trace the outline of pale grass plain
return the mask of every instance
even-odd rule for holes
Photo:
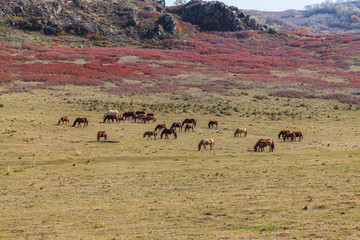
[[[100,88],[64,86],[53,90],[36,90],[32,92],[0,95],[0,131],[0,204],[0,238],[5,239],[356,239],[360,238],[359,188],[360,170],[360,144],[359,107],[340,103],[335,100],[277,98],[260,91],[248,90],[239,91],[238,96],[222,96],[191,89],[186,93],[138,95],[122,98],[102,92]],[[147,140],[142,137],[143,132],[155,128],[155,123],[146,124],[129,122],[117,124],[102,124],[102,116],[106,110],[120,106],[125,108],[120,111],[148,108],[147,103],[159,108],[145,110],[156,113],[157,123],[169,124],[189,117],[197,119],[197,126],[194,133],[179,133],[178,139],[165,139]],[[281,129],[299,130],[305,134],[302,142],[284,142],[276,137]],[[84,128],[57,125],[58,118],[69,115],[71,124],[76,117],[87,117],[90,121],[89,126]],[[257,140],[265,137],[275,139],[275,152],[254,152],[253,147]],[[197,151],[197,145],[201,138],[215,139],[215,151]],[[250,132],[246,138],[234,138],[233,134],[237,127],[245,127]],[[97,130],[107,130],[110,142],[96,142]],[[219,120],[219,129],[207,129],[208,120]],[[257,99],[260,94],[266,98]],[[179,107],[184,102],[186,106]]]

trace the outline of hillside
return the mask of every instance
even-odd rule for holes
[[[22,30],[17,34],[28,33],[40,33],[36,36],[45,41],[53,41],[58,38],[64,43],[70,44],[81,39],[86,42],[99,46],[128,45],[136,45],[151,44],[153,40],[160,40],[172,38],[178,39],[186,38],[186,34],[180,33],[176,23],[181,20],[191,22],[206,30],[232,31],[243,30],[256,30],[274,32],[276,31],[263,24],[259,24],[244,12],[219,2],[202,2],[198,0],[194,0],[183,6],[171,9],[166,12],[164,0],[130,1],[120,1],[116,0],[98,1],[75,0],[71,1],[59,0],[55,1],[29,0],[12,0],[0,2],[0,19],[2,23],[3,32]],[[8,36],[4,35],[2,42],[8,42]],[[151,45],[156,48],[156,43]]]
[[[352,32],[360,32],[360,1],[354,1],[338,2],[334,3],[329,1],[320,4],[310,5],[306,6],[306,10],[302,11],[296,10],[289,10],[282,12],[273,12],[247,11],[260,22],[265,23],[278,28],[292,30],[297,30],[309,33],[319,33],[328,34]]]

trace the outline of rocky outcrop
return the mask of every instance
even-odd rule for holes
[[[203,30],[214,31],[232,31],[251,30],[255,30],[268,31],[271,33],[275,33],[276,31],[266,25],[257,23],[255,19],[251,18],[249,15],[235,7],[225,5],[224,3],[216,1],[206,2],[199,0],[193,0],[183,6],[176,11],[184,21],[187,21],[197,25]]]
[[[134,1],[126,0],[122,1],[112,0],[95,1],[77,0],[59,0],[55,1],[31,0],[18,0],[13,2],[0,3],[0,21],[4,22],[21,29],[33,31],[40,31],[47,35],[64,34],[71,34],[91,38],[95,37],[98,39],[110,40],[116,42],[122,33],[124,39],[130,36],[136,38],[145,38],[149,29],[145,29],[144,25],[157,33],[153,37],[162,39],[176,32],[175,22],[170,14],[164,14],[165,8],[165,0],[145,0],[145,4],[138,3],[141,1]],[[139,16],[139,11],[158,12],[153,17],[145,19]],[[140,24],[142,20],[146,20],[146,24]]]

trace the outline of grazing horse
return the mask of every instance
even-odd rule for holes
[[[124,117],[120,114],[116,114],[116,122],[124,121]]]
[[[144,137],[148,136],[147,140],[149,140],[149,138],[152,139],[151,136],[155,136],[154,137],[155,140],[157,135],[156,131],[147,131],[143,134],[143,138],[146,138]]]
[[[294,131],[295,137],[296,135],[295,140],[296,142],[296,137],[298,137],[299,137],[299,142],[302,138],[303,140],[303,136],[302,132],[298,131],[296,131],[295,133]]]
[[[165,139],[169,139],[168,135],[172,134],[174,135],[174,139],[177,139],[177,134],[175,129],[170,129],[166,128],[162,131],[161,135],[161,139],[162,139],[164,134],[165,134]]]
[[[82,127],[88,126],[88,119],[86,118],[77,118],[74,122],[72,126],[72,127],[76,127],[75,126],[77,123],[80,128],[81,124],[82,123],[85,125]]]
[[[140,121],[138,122],[145,121],[143,120],[147,117],[143,114],[136,114],[138,115],[134,115],[133,118],[135,122]]]
[[[118,114],[120,113],[116,110],[108,110],[104,115],[104,119],[107,115],[112,114]]]
[[[188,129],[189,132],[191,128],[193,133],[194,131],[194,124],[192,123],[188,123],[187,125],[186,123],[185,129],[185,133]]]
[[[215,120],[211,120],[210,122],[209,120],[208,126],[209,128],[214,126],[215,124],[217,129],[218,125],[218,122]]]
[[[198,145],[198,151],[200,151],[202,146],[207,150],[206,145],[210,145],[210,151],[214,149],[214,140],[209,138],[210,139],[202,139]]]
[[[97,141],[99,142],[101,137],[103,137],[105,142],[107,141],[107,135],[106,131],[98,131],[97,134]]]
[[[243,133],[245,138],[247,135],[247,129],[245,128],[239,128],[235,131],[234,136],[234,137],[238,137],[240,135],[241,138]]]
[[[184,126],[186,122],[186,124],[189,123],[193,123],[195,128],[196,126],[196,120],[194,119],[185,119],[182,123],[183,127]]]
[[[152,122],[156,122],[156,118],[153,116],[146,116],[143,121],[144,121],[144,123],[152,121]]]
[[[61,117],[58,122],[58,126],[60,123],[67,125],[69,124],[69,118],[66,116],[62,117]]]
[[[263,151],[265,147],[269,146],[269,151],[272,152],[273,152],[274,148],[274,141],[271,139],[260,139],[256,144],[254,147],[254,151],[257,152],[259,147],[262,153],[262,151]]]
[[[182,131],[182,126],[181,122],[175,122],[171,125],[171,129],[174,129],[179,128],[179,131]]]
[[[125,112],[123,115],[123,116],[125,120],[133,118],[134,115],[136,115],[135,112]]]
[[[285,134],[290,134],[290,131],[288,130],[284,130],[280,131],[280,133],[278,134],[278,138],[279,140],[281,136],[283,138]]]
[[[167,125],[165,124],[159,124],[155,127],[155,131],[157,131],[159,128],[159,130],[164,129],[168,128],[167,127]]]
[[[136,111],[136,113],[134,114],[139,115],[145,115],[147,113],[144,111]]]
[[[117,114],[109,114],[105,116],[103,122],[104,123],[107,121],[109,124],[111,119],[113,123],[115,119],[116,122],[117,120],[118,122],[117,117],[118,119]]]
[[[295,133],[287,133],[283,135],[283,140],[286,141],[286,139],[291,139],[291,142],[295,141],[294,140],[294,138],[296,142],[296,137]]]

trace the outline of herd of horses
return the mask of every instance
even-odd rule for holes
[[[193,133],[196,126],[196,120],[192,118],[188,118],[181,122],[174,122],[169,129],[166,124],[157,124],[154,130],[147,131],[143,134],[143,138],[147,137],[147,140],[154,138],[155,140],[159,129],[161,132],[160,134],[161,140],[165,135],[165,139],[169,139],[169,135],[176,139],[177,139],[177,131],[182,132],[184,126],[184,132],[190,131],[191,129]],[[141,122],[146,123],[151,121],[156,123],[156,119],[153,113],[146,113],[145,111],[127,112],[123,114],[119,114],[119,112],[115,110],[109,110],[104,114],[103,123],[117,122],[128,120],[136,122]],[[303,137],[302,132],[298,131],[291,132],[290,130],[282,130],[278,135],[278,139],[283,138],[284,141],[291,140],[291,142],[296,141],[297,137],[300,142]],[[269,147],[269,151],[273,153],[275,146],[273,139],[260,139],[254,146],[255,153],[259,151],[264,152],[265,147]],[[202,147],[207,150],[206,146],[210,145],[210,151],[214,149],[214,140],[209,138],[210,139],[202,139],[198,145],[198,150],[200,151]],[[84,117],[78,117],[73,123],[72,127],[78,126],[80,128],[82,123],[84,127],[88,126],[88,119]],[[234,134],[234,137],[247,137],[247,128],[237,128]],[[97,131],[97,141],[99,142],[103,137],[105,142],[107,141],[107,135],[106,131]],[[58,124],[69,125],[70,123],[68,116],[64,116],[59,119]],[[212,119],[208,124],[208,128],[218,128],[218,121]]]

